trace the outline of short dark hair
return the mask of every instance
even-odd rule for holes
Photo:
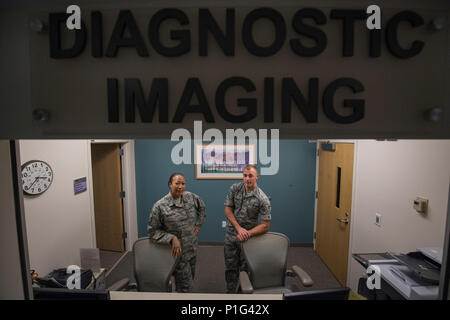
[[[249,164],[245,166],[244,170],[247,170],[245,169],[250,170],[248,169],[253,168],[257,173],[259,175],[258,169],[256,165],[252,164]]]
[[[169,185],[170,185],[172,181],[174,176],[179,175],[183,177],[184,178],[185,178],[183,174],[182,173],[174,172],[176,173],[172,173],[169,179],[168,184]]]

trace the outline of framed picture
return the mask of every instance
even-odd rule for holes
[[[207,145],[199,144],[195,144],[195,175],[196,179],[242,179],[242,170],[249,164],[255,164],[255,144],[211,144]]]

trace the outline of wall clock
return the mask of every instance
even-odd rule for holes
[[[53,180],[53,172],[50,166],[46,162],[39,160],[32,160],[25,163],[21,166],[22,178],[22,184],[23,192],[27,195],[38,195],[44,193],[50,186]]]

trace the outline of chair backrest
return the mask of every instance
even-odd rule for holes
[[[287,260],[287,256],[289,245],[289,239],[284,234],[272,232],[267,232],[267,233],[250,238],[248,241],[244,242],[242,246],[249,270],[249,277],[254,289],[277,286],[285,286],[285,281]]]
[[[173,258],[171,252],[171,247],[166,244],[155,244],[148,237],[137,239],[133,246],[134,258],[134,272],[138,291],[153,292],[167,292],[171,291],[169,284],[171,276],[175,268],[178,261]]]

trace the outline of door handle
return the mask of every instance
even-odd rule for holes
[[[348,218],[343,219],[341,218],[336,218],[336,220],[342,223],[347,224],[349,223]]]

